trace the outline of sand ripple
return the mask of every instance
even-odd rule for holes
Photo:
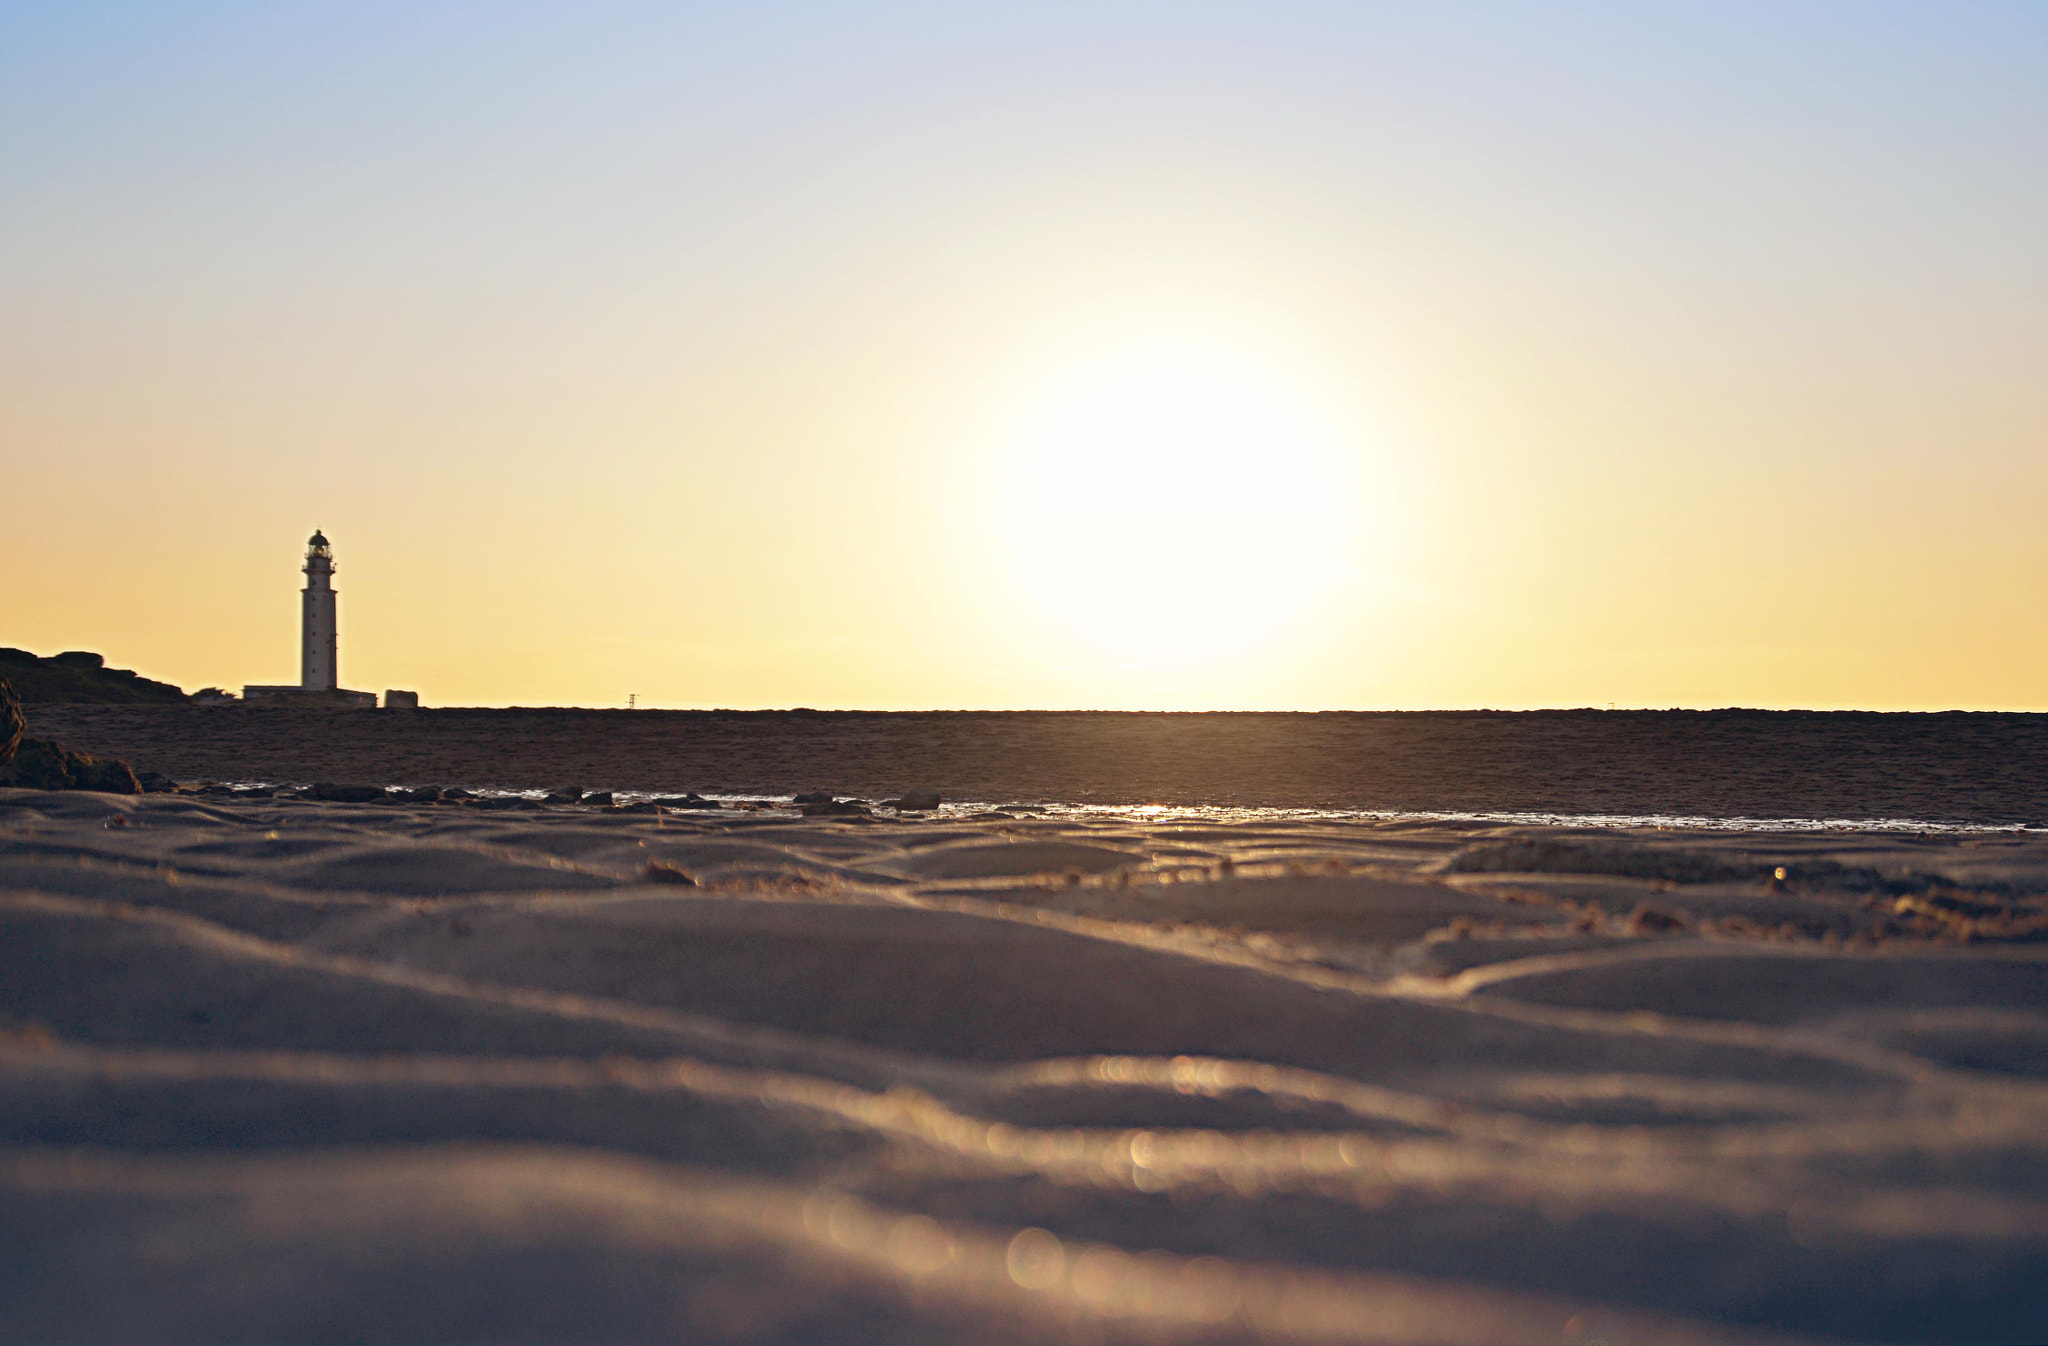
[[[271,803],[0,793],[0,1229],[22,1256],[0,1263],[0,1316],[19,1340],[1634,1342],[2028,1339],[2048,1317],[2048,959],[2031,923],[2048,888],[2048,847],[2025,837],[1973,843],[1332,823],[1150,826],[1132,818],[902,824]],[[649,860],[688,872],[699,886],[650,882]]]

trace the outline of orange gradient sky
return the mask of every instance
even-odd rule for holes
[[[1589,706],[2048,707],[2048,10],[2033,5],[1036,5],[0,5],[0,575],[0,645],[89,650],[188,688],[295,678],[300,553],[316,525],[336,546],[344,685],[417,688],[429,704],[908,707],[1352,708]]]

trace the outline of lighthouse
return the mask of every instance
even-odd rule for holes
[[[347,690],[340,686],[338,674],[336,595],[332,579],[335,568],[331,543],[318,529],[309,538],[302,571],[306,581],[301,597],[301,681],[295,685],[247,685],[244,689],[244,701],[261,700],[283,705],[370,708],[378,703],[374,693]],[[386,694],[391,705],[417,705],[417,696],[407,691]]]
[[[307,579],[302,595],[301,689],[311,692],[330,692],[338,689],[336,594],[332,586],[334,567],[331,545],[317,528],[309,540],[303,571]]]

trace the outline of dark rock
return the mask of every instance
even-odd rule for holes
[[[618,812],[622,813],[643,814],[659,813],[659,806],[653,800],[644,800],[624,805],[616,806]]]
[[[579,804],[583,799],[583,791],[578,787],[564,787],[549,793],[541,802],[550,806]]]
[[[116,759],[100,759],[91,755],[72,752],[53,742],[22,738],[12,761],[0,770],[0,786],[49,790],[77,789],[108,793],[137,794],[142,792],[140,784],[127,764]]]
[[[659,801],[666,806],[681,809],[707,809],[714,810],[723,807],[716,801],[708,800],[692,792],[680,798],[664,799]]]
[[[4,678],[0,678],[0,768],[12,761],[20,744],[25,726],[20,703],[16,697],[10,683]]]
[[[143,791],[132,769],[125,761],[109,758],[101,759],[83,754],[71,754],[73,774],[79,789],[112,794],[139,794]]]
[[[440,791],[439,798],[443,801],[461,801],[473,799],[477,797],[471,792],[458,787],[449,787]]]
[[[44,790],[65,790],[78,788],[68,760],[69,755],[59,745],[39,739],[24,738],[19,741],[16,753],[9,765],[0,769],[0,784],[17,788]]]
[[[105,665],[104,657],[96,653],[84,651],[66,651],[52,656],[50,661],[62,667],[86,670],[104,669]]]
[[[826,791],[814,791],[795,795],[792,801],[795,805],[830,804],[835,802],[833,795]]]
[[[175,790],[177,783],[167,777],[152,771],[137,773],[137,781],[144,793],[166,793]]]
[[[326,802],[379,802],[385,799],[387,791],[381,786],[354,784],[340,784],[329,782],[320,782],[301,792],[301,797]]]
[[[424,803],[440,802],[445,796],[440,787],[427,786],[394,792],[407,802]]]
[[[926,788],[907,790],[896,803],[896,807],[903,810],[926,811],[938,808],[942,798],[937,790]]]
[[[583,796],[581,803],[587,806],[602,807],[611,805],[614,801],[614,794],[609,791],[598,791],[589,793]]]
[[[509,797],[479,798],[473,802],[475,807],[497,811],[534,810],[544,807],[541,802],[520,796],[507,796]]]

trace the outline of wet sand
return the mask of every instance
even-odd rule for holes
[[[958,799],[1362,809],[1779,818],[1912,819],[2048,825],[2048,716],[2001,713],[1624,712],[1235,714],[499,711],[309,712],[252,707],[30,706],[31,732],[175,778],[309,783],[318,780],[477,787],[767,794],[823,789],[879,799],[921,785]]]
[[[21,1341],[1524,1342],[2017,1341],[2048,1319],[2048,909],[2048,837],[1540,829],[1416,822],[888,816],[853,820],[111,796],[0,791],[0,1227],[0,1321]]]

